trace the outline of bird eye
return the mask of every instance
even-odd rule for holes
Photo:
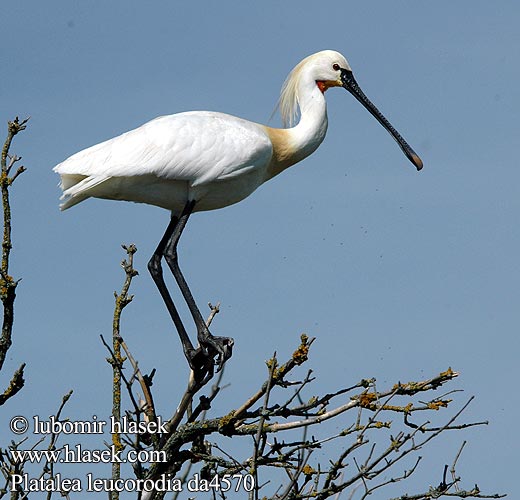
[[[340,69],[340,65],[336,63],[335,62],[332,66],[333,70],[338,71]]]

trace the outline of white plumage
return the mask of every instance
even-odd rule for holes
[[[154,119],[138,128],[75,154],[53,169],[61,175],[64,201],[61,208],[66,209],[91,196],[96,197],[147,203],[175,211],[181,210],[189,199],[201,200],[198,210],[218,208],[239,201],[248,195],[265,180],[265,169],[272,156],[272,146],[268,135],[262,126],[223,113],[205,112],[188,112]]]
[[[63,192],[61,209],[66,209],[90,197],[141,202],[159,206],[178,214],[190,200],[196,201],[194,211],[217,209],[237,202],[248,196],[261,184],[313,152],[323,140],[328,126],[324,91],[332,86],[343,86],[353,93],[387,129],[390,124],[381,122],[381,115],[362,93],[363,99],[345,83],[345,74],[352,75],[348,61],[338,52],[327,50],[311,55],[299,63],[290,74],[282,89],[279,106],[285,124],[292,125],[299,112],[300,120],[295,127],[284,129],[275,129],[222,113],[203,111],[194,111],[156,118],[138,128],[79,152],[53,168],[60,175]],[[392,128],[388,129],[419,170],[422,166],[417,156]]]
[[[90,197],[132,201],[155,205],[172,211],[172,218],[148,265],[149,269],[179,334],[186,357],[197,381],[202,382],[212,376],[216,357],[220,368],[231,355],[234,340],[228,337],[215,337],[209,332],[178,265],[177,244],[191,212],[216,209],[233,204],[247,197],[265,182],[312,153],[322,142],[327,130],[327,114],[324,94],[329,87],[343,86],[386,128],[419,171],[422,167],[421,160],[360,89],[345,58],[336,51],[322,51],[307,57],[293,69],[283,86],[279,104],[284,124],[292,128],[276,129],[222,113],[203,111],[188,112],[157,118],[136,129],[77,153],[55,167],[54,171],[60,175],[63,192],[61,209],[66,209]],[[171,270],[189,308],[197,328],[198,348],[192,344],[163,279],[161,263],[163,257]]]

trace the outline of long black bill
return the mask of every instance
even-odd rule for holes
[[[418,171],[422,169],[423,165],[422,161],[410,146],[396,130],[362,91],[354,78],[351,70],[341,69],[341,79],[343,83],[343,87],[351,93],[379,122],[392,136],[400,146],[406,156],[414,165]]]

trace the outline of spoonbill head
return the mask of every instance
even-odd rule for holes
[[[262,184],[311,154],[322,142],[327,130],[326,91],[333,87],[344,87],[387,129],[417,170],[422,169],[422,160],[360,89],[344,56],[335,51],[325,50],[307,57],[292,70],[282,88],[279,105],[285,128],[273,128],[223,113],[207,111],[194,111],[159,117],[138,128],[74,154],[53,169],[60,175],[63,192],[61,209],[67,209],[90,197],[146,203],[170,210],[172,218],[148,266],[180,336],[186,357],[199,382],[212,376],[215,360],[220,367],[231,355],[233,340],[227,337],[215,337],[210,334],[178,265],[177,256],[177,243],[191,213],[195,211],[211,210],[234,204],[250,195]],[[197,329],[199,347],[193,347],[162,277],[161,260],[164,256],[188,305]]]

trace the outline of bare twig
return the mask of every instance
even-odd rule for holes
[[[120,295],[114,292],[115,300],[115,306],[113,320],[113,348],[112,357],[108,359],[113,368],[112,413],[115,422],[121,421],[121,376],[124,360],[121,351],[120,330],[122,310],[134,299],[128,293],[132,280],[138,273],[133,266],[133,257],[137,249],[133,244],[128,246],[122,245],[123,249],[126,251],[128,260],[123,260],[121,264],[125,272],[126,276]],[[112,442],[116,453],[120,453],[124,448],[119,432],[112,432]],[[115,481],[119,480],[121,475],[121,464],[117,461],[112,462],[112,479]],[[115,490],[110,492],[110,496],[111,500],[119,500],[119,491]]]
[[[0,340],[0,370],[2,369],[7,353],[12,344],[12,332],[14,317],[14,303],[16,295],[16,290],[19,280],[15,280],[9,273],[10,254],[12,247],[11,224],[11,210],[9,198],[9,188],[17,177],[26,169],[21,165],[13,176],[9,177],[10,169],[20,158],[9,153],[14,136],[25,129],[28,118],[21,121],[17,117],[12,121],[8,121],[8,133],[2,149],[0,164],[1,168],[0,177],[0,184],[3,212],[3,228],[2,255],[0,269],[0,297],[4,309],[2,329]],[[1,404],[18,392],[24,386],[23,370],[25,365],[23,364],[18,369],[12,379],[10,388],[16,387],[16,391],[7,389],[4,393],[4,398]],[[9,157],[10,162],[6,163]]]
[[[450,471],[450,472],[452,476],[453,485],[454,485],[456,491],[459,491],[458,483],[458,479],[456,476],[456,465],[458,461],[467,442],[465,441],[464,440],[451,466]]]
[[[22,389],[24,385],[24,373],[25,363],[23,363],[14,373],[8,387],[6,389],[0,396],[0,406],[4,404],[8,399],[12,397]]]
[[[47,457],[40,477],[44,477],[45,474],[48,474],[49,478],[54,479],[54,462]],[[62,399],[61,403],[55,415],[56,420],[59,421],[61,418],[61,414],[65,405],[73,394],[71,389]],[[56,449],[56,445],[59,438],[60,434],[53,431],[50,436],[50,440],[47,449],[48,451]],[[47,500],[51,499],[52,492],[48,492],[47,496]]]
[[[309,339],[306,334],[301,334],[301,343],[290,359],[278,369],[274,375],[273,383],[277,384],[284,380],[284,377],[294,368],[304,363],[308,358],[309,349],[315,339]],[[237,409],[234,413],[235,419],[240,419],[246,411],[250,408],[264,395],[268,388],[269,383],[267,380],[259,390]]]
[[[269,398],[272,387],[274,373],[277,368],[276,355],[276,351],[271,359],[267,364],[268,368],[268,378],[264,396],[263,409],[258,424],[258,429],[254,441],[253,455],[250,469],[254,478],[255,488],[249,492],[249,498],[257,500],[259,492],[258,469],[258,457],[263,454],[266,436],[263,429],[266,415],[268,412],[268,406]]]

